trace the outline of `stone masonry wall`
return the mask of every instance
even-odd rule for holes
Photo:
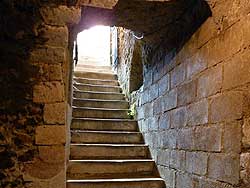
[[[53,188],[64,188],[66,185],[65,181],[66,177],[66,161],[67,125],[66,118],[68,98],[68,84],[71,60],[70,62],[68,47],[69,39],[69,28],[78,22],[81,14],[81,10],[77,8],[49,4],[43,5],[34,1],[30,2],[16,1],[4,1],[0,3],[1,25],[0,45],[1,57],[1,86],[3,86],[1,94],[1,99],[0,120],[1,125],[0,130],[0,188],[18,187],[41,188],[39,187]]]
[[[144,135],[146,142],[150,147],[153,157],[156,161],[160,172],[166,181],[168,188],[230,188],[234,187],[249,188],[250,184],[250,62],[250,2],[246,0],[214,0],[208,2],[213,15],[199,29],[183,47],[178,53],[168,53],[163,60],[154,59],[153,64],[144,67],[144,83],[138,98],[137,107],[139,126]]]

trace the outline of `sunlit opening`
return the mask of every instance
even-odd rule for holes
[[[77,38],[78,48],[78,64],[85,64],[104,65],[110,65],[110,27],[104,26],[95,26],[78,34]]]

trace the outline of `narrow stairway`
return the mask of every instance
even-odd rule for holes
[[[112,71],[110,66],[79,65],[74,73],[73,118],[71,128],[70,160],[67,171],[67,188],[164,188],[165,184],[158,174],[155,164],[150,155],[149,149],[145,144],[141,133],[139,132],[137,122],[128,118],[128,110],[129,106],[123,95],[116,76]]]

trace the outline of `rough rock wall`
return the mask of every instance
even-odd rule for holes
[[[209,188],[213,187],[224,188],[239,187],[250,188],[250,78],[250,29],[250,3],[246,0],[214,0],[208,2],[213,14],[195,33],[187,43],[178,52],[174,51],[168,53],[162,58],[154,57],[153,63],[144,67],[144,84],[139,95],[137,103],[139,126],[144,135],[146,143],[150,145],[152,154],[158,165],[160,172],[165,179],[168,188]]]
[[[66,112],[68,95],[69,63],[68,47],[69,37],[69,28],[80,19],[80,10],[56,4],[46,6],[37,1],[3,1],[0,3],[1,27],[0,41],[1,73],[1,97],[0,120],[1,124],[0,131],[0,187],[32,187],[36,188],[41,187],[65,187],[66,149]]]

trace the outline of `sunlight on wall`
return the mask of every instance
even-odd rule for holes
[[[78,46],[78,54],[79,62],[80,64],[84,63],[91,64],[110,64],[110,27],[104,26],[95,26],[78,34],[77,38]]]

